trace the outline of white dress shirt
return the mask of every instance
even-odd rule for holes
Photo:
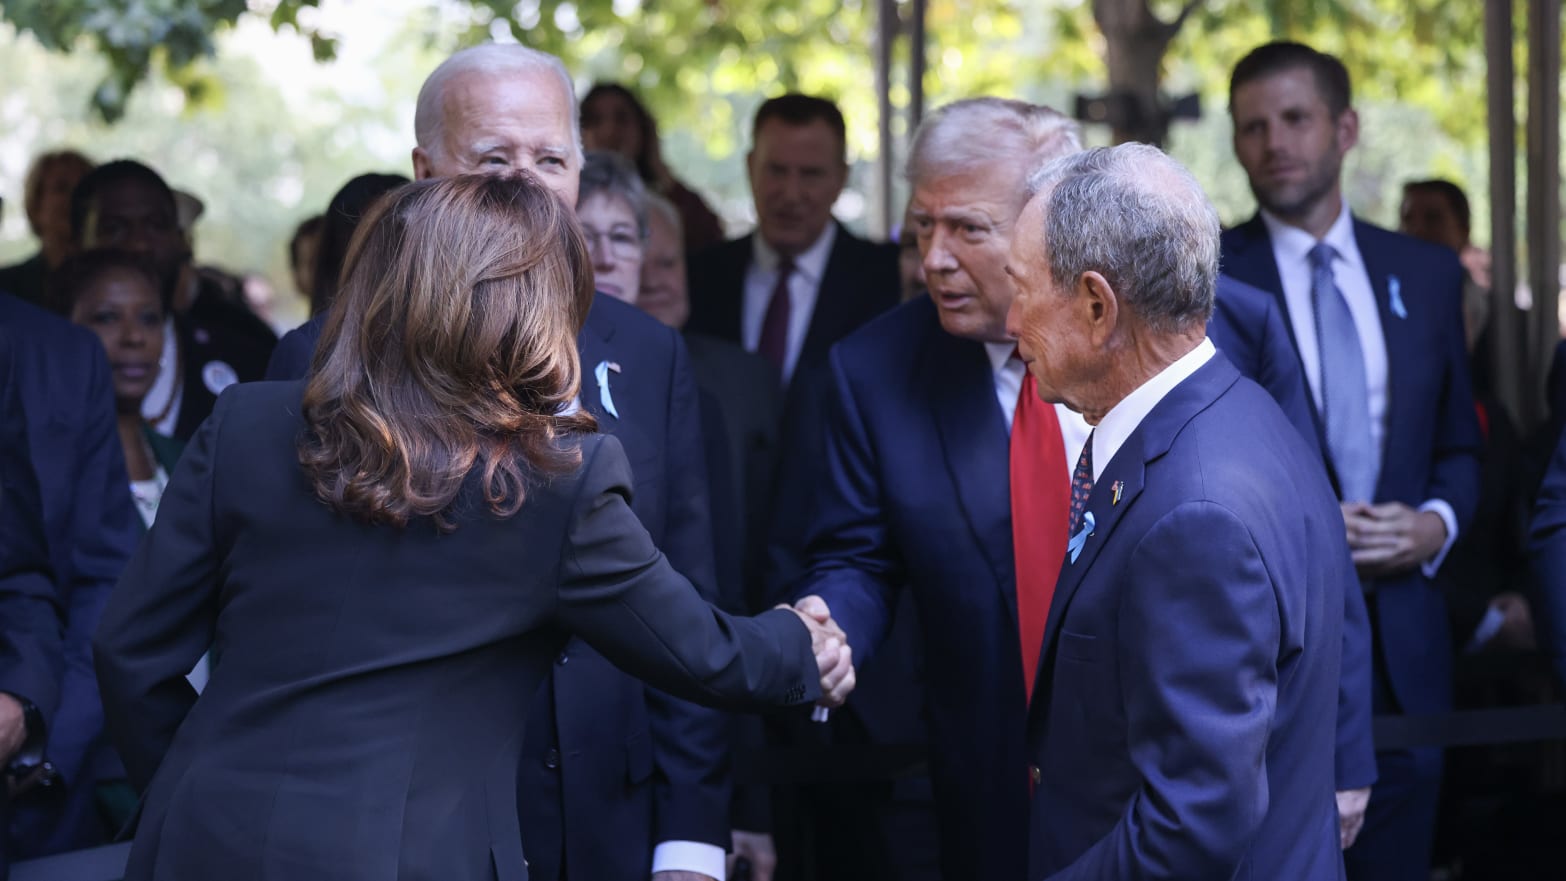
[[[1321,240],[1337,252],[1332,265],[1334,280],[1346,302],[1354,322],[1365,363],[1370,420],[1370,437],[1375,449],[1385,451],[1389,377],[1389,359],[1378,304],[1354,233],[1351,213],[1345,201],[1338,217]],[[1320,353],[1312,295],[1312,271],[1308,254],[1318,241],[1302,228],[1291,226],[1262,209],[1260,213],[1269,235],[1298,351],[1318,414],[1323,404]],[[1433,576],[1458,536],[1455,511],[1446,500],[1430,499],[1419,510],[1436,512],[1447,528],[1445,545],[1421,567],[1428,578]]]
[[[986,343],[985,347],[992,366],[996,393],[1009,434],[1020,396],[1026,368],[1021,360],[1011,357],[1017,345],[1009,343]],[[1072,411],[1063,404],[1054,404],[1060,427],[1066,458],[1065,464],[1068,483],[1087,438],[1092,428],[1079,413]]]
[[[1176,387],[1209,361],[1217,351],[1211,341],[1205,338],[1198,346],[1162,370],[1125,397],[1105,414],[1093,433],[1093,479],[1096,484],[1106,468],[1125,442],[1156,405]]]
[[[142,416],[149,421],[164,413],[163,418],[152,424],[152,429],[171,438],[178,424],[183,395],[183,390],[180,373],[179,342],[173,317],[168,317],[163,330],[163,352],[159,364],[159,373],[142,402]]]
[[[819,238],[796,257],[788,285],[790,309],[782,373],[785,383],[791,378],[797,365],[818,297],[820,287],[837,232],[837,223],[829,221]],[[741,331],[743,347],[750,352],[757,352],[765,318],[778,277],[780,256],[757,231],[752,237],[753,253],[745,275]]]

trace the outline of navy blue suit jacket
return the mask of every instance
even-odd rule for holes
[[[1558,682],[1566,689],[1566,434],[1558,442],[1550,465],[1537,499],[1530,537],[1530,560],[1537,591],[1534,619],[1544,648],[1551,658]]]
[[[1269,397],[1219,354],[1165,395],[1102,470],[1086,507],[1095,521],[1077,559],[1064,561],[1052,603],[1026,736],[1029,760],[1037,770],[1030,825],[1029,879],[1254,878],[1335,881],[1344,875],[1332,782],[1344,586],[1354,584],[1338,505],[1316,458]]]
[[[1266,292],[1220,274],[1213,314],[1208,327],[1208,336],[1243,375],[1265,388],[1315,455],[1323,457],[1321,437],[1303,371],[1278,302]],[[1345,590],[1344,642],[1338,716],[1338,736],[1336,752],[1336,785],[1341,791],[1369,786],[1376,778],[1372,720],[1372,638],[1368,611],[1361,590]]]
[[[93,786],[97,773],[120,773],[104,733],[104,718],[91,652],[91,639],[106,601],[139,542],[143,528],[132,501],[118,429],[109,367],[101,342],[89,332],[56,315],[10,295],[0,294],[0,323],[11,329],[34,467],[39,482],[48,541],[66,623],[60,705],[50,732],[48,754],[66,781],[75,810],[67,809],[63,821],[41,816],[24,834],[42,853],[99,843],[77,825],[93,819]]]
[[[62,618],[52,574],[38,485],[31,466],[25,416],[19,390],[20,381],[5,327],[0,324],[0,691],[35,705],[42,715],[46,731],[29,730],[21,749],[30,754],[40,749],[59,702],[59,683],[63,665]],[[11,855],[6,835],[0,833],[0,879],[7,875]],[[0,830],[9,825],[8,794],[0,786]],[[12,757],[0,757],[0,767],[8,763]]]
[[[574,878],[628,878],[648,875],[654,844],[678,839],[728,847],[730,786],[728,763],[733,735],[726,714],[669,697],[625,674],[579,639],[573,639],[560,657],[541,699],[553,698],[552,706],[534,706],[534,718],[553,719],[557,743],[530,736],[523,759],[523,788],[530,793],[558,791],[565,815],[548,821],[563,822],[565,860]],[[601,431],[617,436],[635,475],[632,510],[670,562],[713,602],[717,597],[698,393],[680,336],[629,304],[597,295],[578,341],[582,367],[581,404],[598,418]],[[267,369],[268,380],[305,377],[324,321],[319,317],[282,338]],[[620,416],[609,414],[593,375],[603,360],[620,366],[609,374],[610,399]],[[553,877],[549,843],[528,849],[537,877]],[[529,805],[524,805],[524,832],[528,831]]]
[[[1463,272],[1454,252],[1355,220],[1353,231],[1377,300],[1389,363],[1386,435],[1375,502],[1400,502],[1415,507],[1435,497],[1447,501],[1455,511],[1460,534],[1468,527],[1478,502],[1480,434],[1473,405],[1462,331],[1461,299]],[[1437,713],[1450,708],[1452,696],[1452,651],[1446,605],[1440,590],[1416,568],[1404,574],[1375,579],[1374,616],[1388,679],[1399,708],[1408,713]],[[1222,234],[1223,271],[1274,295],[1286,322],[1289,317],[1266,225],[1259,216]],[[1399,281],[1402,316],[1393,310],[1389,288],[1392,277]]]

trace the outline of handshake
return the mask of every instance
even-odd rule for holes
[[[819,667],[822,695],[817,704],[822,707],[833,708],[842,706],[856,685],[856,679],[851,650],[844,632],[832,618],[827,604],[818,596],[811,595],[802,599],[793,606],[781,605],[777,608],[787,608],[797,614],[810,632],[813,650]]]

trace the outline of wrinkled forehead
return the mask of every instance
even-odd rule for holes
[[[492,73],[466,72],[448,83],[441,97],[447,137],[460,142],[474,141],[524,129],[568,144],[574,141],[575,134],[571,129],[574,103],[559,78],[544,70]]]

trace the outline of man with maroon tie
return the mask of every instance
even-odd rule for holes
[[[942,877],[1022,881],[1026,862],[1028,789],[1023,742],[1026,703],[1056,575],[1065,550],[1071,471],[1089,432],[1081,417],[1039,399],[1004,327],[1014,289],[1003,268],[1027,173],[1054,157],[1081,149],[1077,125],[1054,110],[1021,102],[982,97],[946,106],[927,119],[916,136],[908,165],[913,219],[931,296],[909,302],[868,324],[833,349],[824,373],[824,451],[810,480],[816,495],[805,525],[805,572],[791,592],[822,595],[846,633],[860,666],[883,640],[901,587],[912,590],[926,656],[925,689]]]
[[[833,218],[832,210],[848,178],[845,119],[832,101],[802,94],[788,94],[767,100],[758,110],[753,123],[753,147],[747,158],[747,171],[757,215],[756,231],[693,255],[688,265],[691,312],[687,329],[734,342],[770,360],[786,385],[822,364],[831,345],[873,317],[897,304],[900,292],[896,245],[871,243],[852,234]]]

